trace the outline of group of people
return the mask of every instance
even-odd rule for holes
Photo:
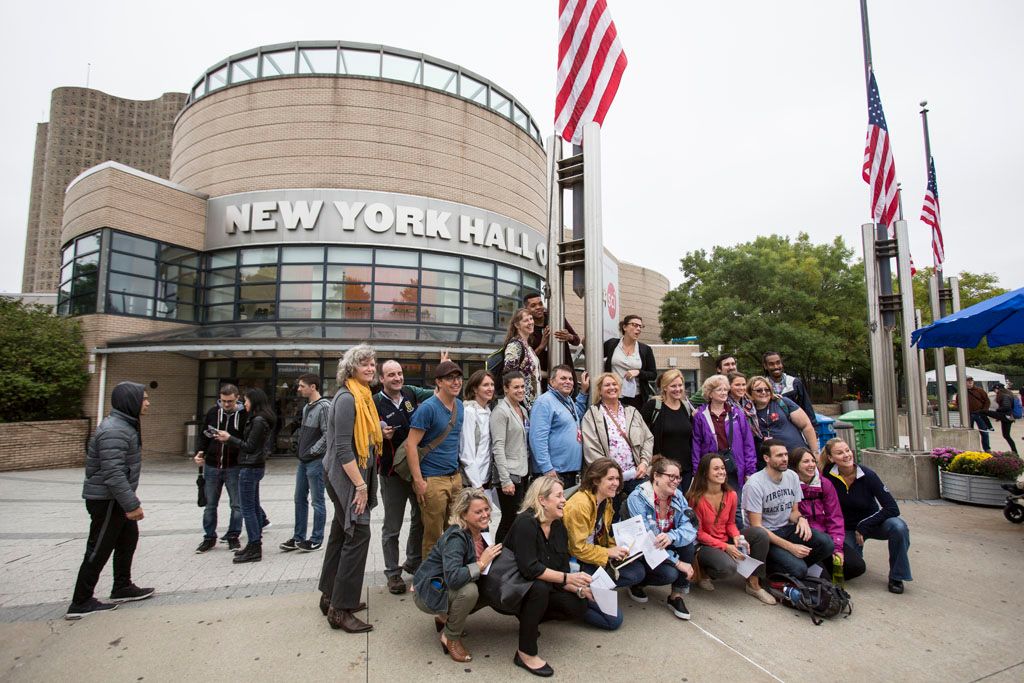
[[[979,431],[983,450],[989,452],[991,447],[989,434],[994,431],[991,420],[996,419],[1000,424],[1002,435],[1015,455],[1019,453],[1011,435],[1012,424],[1015,420],[1014,411],[1015,397],[1008,387],[1001,383],[996,383],[994,387],[995,392],[994,401],[983,387],[977,385],[973,377],[968,376],[966,380],[968,409],[972,428],[976,426]],[[957,403],[959,397],[954,396],[953,403]]]

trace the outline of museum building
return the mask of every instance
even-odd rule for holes
[[[294,390],[297,377],[306,371],[322,375],[330,395],[340,353],[364,340],[376,346],[380,357],[400,359],[408,383],[426,383],[441,349],[448,349],[468,374],[499,346],[525,291],[542,291],[547,265],[546,155],[538,124],[511,92],[457,65],[392,47],[342,42],[301,42],[255,48],[208,68],[185,95],[170,93],[151,103],[162,113],[175,101],[183,103],[175,118],[160,117],[143,133],[124,109],[149,105],[78,88],[56,89],[50,123],[38,131],[28,238],[25,281],[47,282],[47,251],[59,252],[58,313],[79,318],[90,354],[91,379],[83,405],[85,415],[100,417],[113,384],[126,379],[146,383],[154,403],[146,423],[148,453],[182,454],[186,423],[214,403],[221,382],[266,389],[283,420],[277,450],[287,453],[292,425],[303,401]],[[644,316],[646,342],[659,341],[658,308],[669,287],[667,279],[654,271],[619,262],[620,311]],[[582,333],[582,302],[569,293],[566,314]],[[138,149],[146,150],[144,170],[131,164]],[[86,151],[61,164],[72,144]],[[61,228],[48,238],[44,226],[56,220]],[[55,188],[62,188],[63,205],[54,208]]]

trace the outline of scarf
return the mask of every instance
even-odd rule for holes
[[[350,377],[345,381],[345,386],[355,399],[355,414],[353,428],[353,432],[357,455],[358,466],[362,469],[366,469],[369,456],[369,445],[373,445],[378,453],[382,447],[383,439],[379,415],[369,387]]]

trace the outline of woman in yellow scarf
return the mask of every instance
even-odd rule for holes
[[[326,436],[327,448],[323,462],[326,490],[334,506],[334,513],[319,583],[321,594],[320,607],[332,628],[358,633],[372,630],[372,626],[354,615],[366,607],[361,600],[363,578],[370,540],[370,510],[376,506],[377,479],[376,462],[383,440],[379,416],[369,387],[376,374],[375,350],[367,345],[358,345],[348,350],[340,360],[337,374],[338,390],[332,401]]]

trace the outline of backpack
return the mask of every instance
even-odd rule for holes
[[[1015,419],[1021,419],[1024,415],[1024,406],[1022,406],[1021,398],[1018,396],[1013,396],[1012,414]]]
[[[503,376],[504,370],[504,359],[508,344],[502,345],[502,347],[488,355],[485,362],[486,370],[494,377],[496,398],[504,396]],[[520,342],[520,353],[516,363],[521,363],[525,355],[525,346]]]
[[[807,575],[801,579],[782,573],[774,573],[768,576],[769,591],[783,604],[797,610],[808,612],[814,624],[819,625],[827,618],[831,618],[845,612],[844,619],[852,613],[852,604],[850,596],[844,589],[833,584],[829,579]],[[799,600],[793,600],[793,590],[799,591]]]

